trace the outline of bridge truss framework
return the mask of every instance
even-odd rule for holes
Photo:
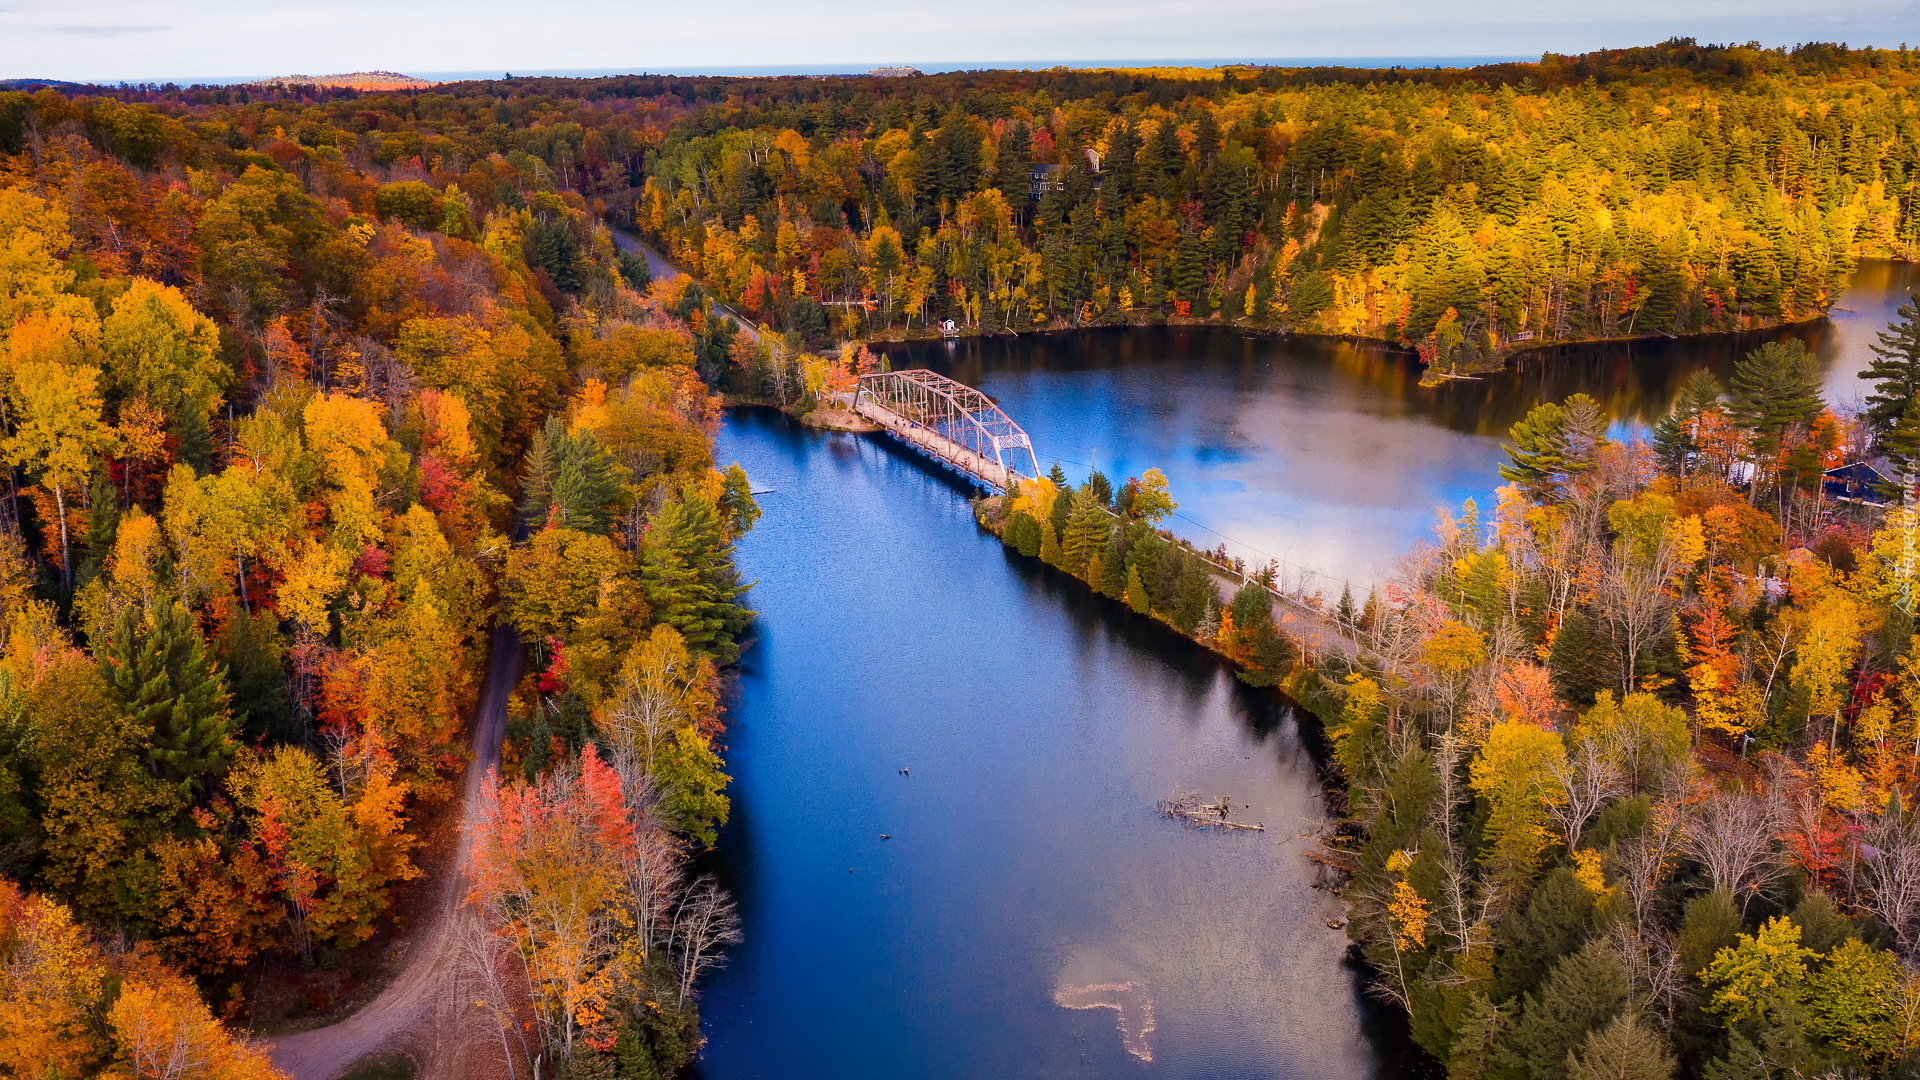
[[[1021,479],[1038,477],[1039,469],[1030,438],[996,403],[975,388],[925,369],[907,369],[860,376],[852,410],[879,424],[900,439],[984,484],[1005,492]]]

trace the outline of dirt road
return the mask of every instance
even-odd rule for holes
[[[687,275],[652,247],[631,234],[618,230],[610,230],[617,248],[642,257],[647,261],[650,273],[656,281],[669,281]],[[715,297],[715,307],[723,313],[733,317],[739,325],[739,333],[748,340],[755,341],[761,340],[758,324]]]
[[[274,1063],[295,1080],[333,1080],[370,1054],[404,1052],[419,1062],[422,1080],[506,1075],[496,1038],[486,1031],[463,994],[456,994],[458,966],[455,946],[475,916],[462,906],[467,889],[468,836],[478,810],[484,777],[499,765],[509,694],[517,680],[520,654],[517,633],[502,624],[493,631],[485,683],[473,724],[472,759],[466,775],[459,845],[428,925],[416,939],[403,971],[379,996],[341,1023],[283,1038],[270,1048]]]

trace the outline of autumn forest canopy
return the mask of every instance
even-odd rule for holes
[[[464,189],[421,168],[280,138],[281,121],[248,108],[175,109],[45,93],[5,96],[0,159],[0,800],[0,1074],[26,1076],[253,1076],[269,1069],[214,1019],[271,1027],[328,1015],[374,980],[381,942],[421,909],[427,869],[464,826],[473,830],[474,977],[493,977],[501,1052],[650,1077],[677,1071],[695,1045],[694,982],[733,933],[730,901],[685,866],[728,816],[716,680],[749,620],[730,547],[758,516],[741,471],[716,469],[710,446],[720,406],[698,369],[726,351],[728,328],[695,287],[651,285],[580,191],[526,154],[479,156]],[[460,817],[468,725],[489,677],[506,697],[505,760]]]
[[[713,457],[727,398],[808,411],[880,363],[863,342],[898,335],[1189,321],[1396,341],[1442,372],[1487,365],[1538,342],[1755,329],[1822,316],[1858,259],[1920,255],[1920,58],[1904,50],[1726,47],[1676,40],[1660,46],[1451,71],[1241,68],[957,73],[933,77],[508,79],[381,94],[327,86],[0,91],[0,1076],[268,1076],[271,1065],[231,1031],[320,1022],[377,983],[379,950],[423,910],[435,854],[468,828],[477,937],[466,952],[503,1054],[591,1078],[672,1076],[698,1047],[697,981],[738,933],[731,903],[694,860],[729,818],[722,681],[752,623],[732,549],[760,515],[744,472]],[[1391,590],[1332,612],[1368,659],[1338,673],[1287,643],[1261,579],[1222,601],[1216,562],[1156,527],[1175,507],[1163,477],[1037,481],[980,511],[1009,544],[1229,657],[1255,685],[1284,687],[1326,715],[1351,802],[1353,935],[1422,1045],[1464,1077],[1743,1076],[1910,1065],[1920,1044],[1920,834],[1911,815],[1920,749],[1912,568],[1884,555],[1916,525],[1822,502],[1822,470],[1864,453],[1920,461],[1920,325],[1886,337],[1867,414],[1828,410],[1804,353],[1769,345],[1723,385],[1697,380],[1651,441],[1615,438],[1590,399],[1545,404],[1516,428],[1500,506],[1455,517]],[[463,807],[472,719],[492,687],[506,703],[503,761]],[[656,281],[638,238],[694,275]]]

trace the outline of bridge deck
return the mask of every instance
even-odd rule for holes
[[[1005,466],[892,411],[862,395],[857,395],[853,408],[856,413],[880,425],[892,435],[925,454],[937,459],[981,483],[1003,492],[1012,486],[1012,473]]]

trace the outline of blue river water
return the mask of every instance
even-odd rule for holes
[[[730,411],[717,457],[745,465],[766,513],[739,553],[759,617],[731,699],[727,748],[735,810],[713,862],[740,899],[746,939],[705,988],[703,1080],[848,1080],[1127,1077],[1353,1080],[1423,1075],[1394,1017],[1366,1000],[1347,956],[1338,898],[1312,888],[1311,837],[1327,823],[1313,750],[1318,729],[1271,693],[1247,689],[1192,643],[1009,552],[975,529],[962,485],[877,437],[816,432],[768,410]],[[1270,553],[1356,580],[1376,579],[1429,530],[1435,508],[1492,491],[1500,436],[1536,400],[1592,392],[1629,425],[1658,416],[1694,367],[1729,368],[1740,344],[1687,342],[1561,350],[1487,379],[1422,390],[1410,359],[1382,349],[1240,336],[1232,331],[1143,329],[902,347],[893,362],[931,364],[994,395],[1034,436],[1042,461],[1095,462],[1114,476],[1162,466],[1183,509],[1177,529],[1209,546],[1223,536],[1252,560]],[[1823,356],[1837,400],[1856,399],[1865,343],[1914,279],[1911,268],[1867,267],[1833,321],[1797,329]],[[1157,815],[1158,799],[1181,790],[1231,799],[1264,833],[1192,832]]]

